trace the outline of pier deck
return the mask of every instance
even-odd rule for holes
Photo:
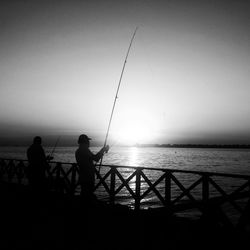
[[[243,250],[244,244],[249,244],[250,238],[250,176],[172,169],[164,169],[103,165],[101,173],[97,171],[96,192],[107,198],[91,204],[80,199],[79,195],[78,166],[74,163],[51,162],[47,174],[48,179],[53,180],[54,184],[43,196],[32,193],[29,189],[27,178],[27,160],[0,159],[0,198],[1,228],[3,232],[0,240],[2,249],[146,249],[188,249],[218,249],[232,247]],[[199,216],[194,218],[183,217],[180,212],[184,212],[188,210],[195,210],[199,211]],[[131,202],[127,205],[120,203],[124,193]],[[158,207],[143,205],[158,199]]]
[[[0,188],[1,216],[2,214],[1,225],[2,230],[1,239],[1,249],[184,249],[220,249],[230,247],[237,249],[243,249],[244,244],[250,244],[249,235],[245,232],[240,232],[205,219],[193,220],[172,215],[161,209],[149,209],[136,211],[117,204],[112,206],[102,202],[91,204],[87,204],[77,196],[73,197],[52,192],[48,192],[43,199],[40,197],[32,197],[27,186],[22,186],[15,184],[11,184],[1,183]]]

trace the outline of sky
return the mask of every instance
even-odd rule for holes
[[[108,139],[110,143],[124,144],[135,143],[250,144],[250,114],[249,110],[250,90],[250,2],[240,0],[234,1],[226,0],[195,1],[165,0],[101,1],[14,0],[0,2],[0,140],[14,140],[40,135],[46,138],[60,136],[66,138],[75,137],[82,133],[86,133],[96,142],[104,142],[115,96],[124,61],[133,32],[138,27],[124,71],[113,116]]]

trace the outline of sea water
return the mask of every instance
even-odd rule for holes
[[[108,153],[103,157],[103,164],[111,165],[166,169],[190,170],[220,173],[235,174],[250,175],[250,149],[197,148],[171,148],[149,147],[112,147]],[[78,147],[57,147],[54,152],[54,161],[70,163],[75,163],[75,151]],[[0,158],[13,159],[18,159],[27,160],[26,153],[27,147],[0,147]],[[156,207],[161,205],[158,198],[151,192],[146,198],[141,201],[142,207]],[[134,201],[126,189],[118,193],[116,198],[120,203],[133,206]],[[186,189],[195,182],[194,175],[182,174],[174,174]],[[216,179],[222,189],[230,192],[230,188],[235,188],[237,184],[231,179]],[[159,178],[160,171],[151,171],[146,171],[147,177],[153,182]],[[175,184],[172,187],[171,199],[175,199],[182,191]],[[129,176],[134,170],[129,168],[120,170],[124,177]],[[148,187],[147,182],[141,181],[141,192],[145,191]],[[44,147],[46,155],[49,155],[54,149],[49,147]],[[91,151],[95,153],[99,151],[101,147],[90,147]],[[192,194],[198,196],[203,192],[199,189]],[[164,183],[161,183],[157,188],[164,191]],[[216,195],[214,190],[210,190],[210,196]],[[185,212],[181,215],[190,216],[190,213]],[[133,189],[134,182],[128,184]],[[192,216],[197,215],[197,212],[192,212]]]
[[[103,164],[140,167],[180,169],[187,170],[206,171],[219,173],[242,174],[250,175],[250,149],[201,148],[171,148],[149,147],[112,147],[108,153],[103,157]],[[75,162],[75,151],[78,147],[57,147],[54,152],[54,157],[53,161],[66,162],[71,163]],[[26,154],[27,147],[0,147],[0,158],[15,159],[27,159]],[[49,155],[53,150],[49,146],[44,148],[46,154]],[[91,151],[95,154],[101,147],[90,147]]]

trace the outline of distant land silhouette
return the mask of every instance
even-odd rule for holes
[[[246,149],[250,148],[250,145],[234,144],[198,144],[137,144],[133,146],[140,147],[154,147],[171,148],[242,148],[242,149],[246,148]]]
[[[164,144],[156,143],[152,143],[144,144],[146,143],[124,144],[116,144],[114,145],[127,147],[131,146],[136,147],[151,147],[174,148],[235,148],[248,149],[250,148],[250,144],[246,143],[233,143],[229,144],[219,143],[209,144],[203,143],[162,143]],[[23,146],[27,147],[30,143],[33,137],[31,136],[26,136],[28,137],[24,137],[8,138],[0,137],[0,146],[14,147],[18,146],[22,147]],[[77,146],[76,144],[77,136],[61,136],[60,140],[57,146],[58,147],[66,147]],[[55,144],[58,138],[58,136],[42,136],[44,139],[44,143],[43,143],[45,147],[53,147]],[[91,146],[96,146],[100,147],[103,146],[103,142],[101,139],[97,139],[91,143]]]

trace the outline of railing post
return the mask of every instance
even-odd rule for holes
[[[140,169],[136,169],[136,174],[135,189],[135,210],[139,210],[140,208],[140,201],[141,197],[140,196],[141,180],[141,171]]]
[[[211,215],[210,216],[211,212],[212,212],[208,202],[209,198],[209,176],[206,174],[202,174],[202,210],[203,216],[208,216],[209,219]]]
[[[56,170],[56,191],[58,192],[62,191],[59,189],[61,189],[60,184],[60,177],[61,167],[61,163],[57,163]]]
[[[74,195],[75,191],[76,183],[76,165],[74,162],[72,165],[72,173],[71,177],[70,190],[70,194],[73,195]]]
[[[18,184],[22,184],[23,174],[24,165],[22,160],[21,159],[17,165],[17,169],[16,172],[17,174]]]
[[[209,175],[205,174],[203,174],[202,179],[202,199],[204,203],[208,203],[207,202],[209,198]]]
[[[248,200],[244,209],[241,215],[240,216],[240,217],[236,226],[238,230],[243,231],[247,230],[246,229],[246,226],[249,225],[250,219],[250,180],[248,180],[248,191],[249,195]]]
[[[56,168],[56,179],[59,180],[60,178],[60,173],[61,163],[58,162]]]
[[[171,205],[171,172],[169,171],[168,170],[165,174],[165,206],[168,207]]]
[[[113,206],[115,199],[115,187],[116,177],[115,168],[111,168],[110,183],[110,202]]]
[[[6,166],[5,161],[2,159],[0,159],[0,180],[1,180],[5,172]]]
[[[14,160],[10,160],[7,166],[8,181],[11,183],[13,178],[13,171],[15,167],[14,162]]]

